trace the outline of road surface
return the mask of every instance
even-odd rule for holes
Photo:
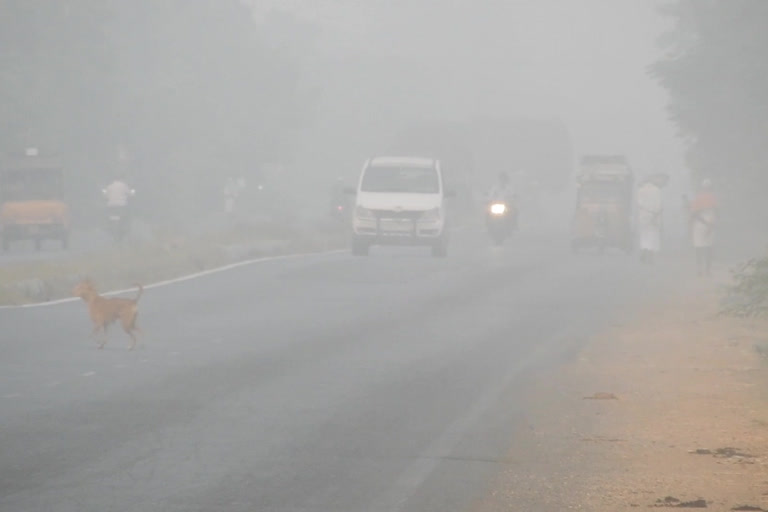
[[[504,248],[493,248],[482,233],[458,233],[447,259],[432,259],[426,249],[374,249],[367,259],[341,254],[314,255],[266,262],[146,291],[140,303],[144,345],[128,353],[128,339],[116,329],[102,352],[90,339],[86,309],[83,303],[0,311],[3,356],[0,365],[0,510],[76,512],[215,511],[441,512],[466,510],[500,469],[515,432],[530,428],[520,398],[523,388],[553,371],[624,309],[655,290],[654,271],[619,253],[570,255],[566,238],[522,234]]]

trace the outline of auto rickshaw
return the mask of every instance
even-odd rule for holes
[[[632,209],[633,201],[633,174],[623,156],[607,156],[598,155],[582,157],[578,181],[577,204],[572,223],[571,246],[574,252],[585,247],[593,247],[602,250],[609,247],[622,249],[629,254],[633,248]]]
[[[36,150],[27,150],[24,155],[5,158],[0,164],[0,234],[3,250],[9,250],[11,242],[19,240],[34,240],[35,249],[39,250],[44,239],[55,239],[60,241],[62,248],[68,249],[71,222],[70,209],[62,197],[63,169],[56,158],[40,156]]]

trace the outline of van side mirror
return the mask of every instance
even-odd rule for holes
[[[353,187],[345,187],[343,190],[344,194],[349,195],[356,195],[357,193],[357,189]]]

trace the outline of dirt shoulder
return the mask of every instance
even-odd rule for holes
[[[712,281],[704,280],[690,284],[663,303],[650,304],[595,340],[571,363],[538,387],[528,404],[530,432],[517,439],[509,454],[509,466],[475,510],[481,512],[540,510],[581,510],[613,512],[643,508],[706,508],[710,510],[768,510],[768,370],[756,346],[768,339],[768,323],[717,317],[719,291]]]

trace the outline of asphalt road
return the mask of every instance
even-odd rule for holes
[[[331,254],[275,260],[146,291],[140,305],[144,345],[128,353],[128,339],[116,329],[103,352],[90,339],[86,309],[83,303],[0,311],[0,511],[41,511],[291,511],[361,512],[466,510],[500,469],[515,432],[531,428],[519,398],[524,386],[548,375],[621,312],[656,289],[654,271],[619,253],[571,255],[563,238],[522,234],[504,248],[493,248],[482,234],[457,234],[448,259],[438,260],[422,249],[374,249],[368,258]]]

